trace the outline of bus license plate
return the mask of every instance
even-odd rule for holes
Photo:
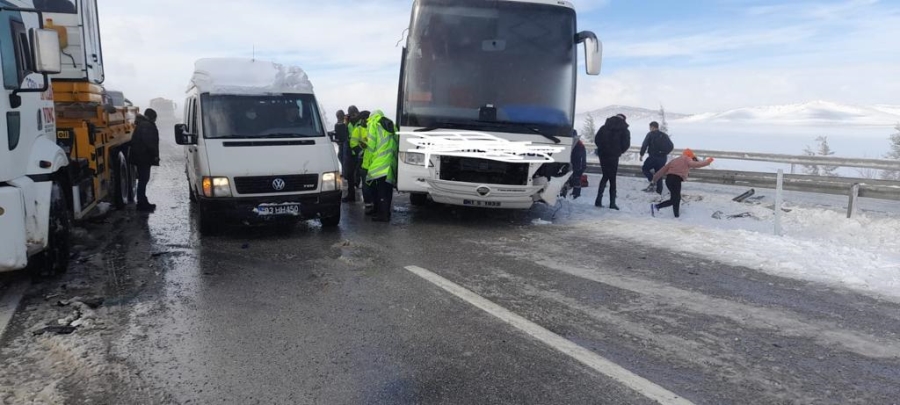
[[[468,200],[464,200],[463,205],[467,206],[484,207],[500,208],[503,204],[499,202],[487,201]]]

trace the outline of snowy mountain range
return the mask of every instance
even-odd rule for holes
[[[863,126],[893,126],[900,121],[900,105],[884,105],[862,106],[843,104],[825,101],[813,101],[805,103],[741,108],[726,111],[695,114],[684,114],[666,111],[666,117],[670,123],[727,123],[793,125],[840,125]],[[589,113],[593,116],[598,127],[607,117],[622,113],[628,117],[628,121],[634,124],[660,120],[659,110],[615,105],[576,115],[576,128],[581,126]]]

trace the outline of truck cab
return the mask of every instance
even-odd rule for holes
[[[302,69],[258,60],[219,58],[197,60],[184,105],[185,124],[175,125],[176,142],[185,147],[189,199],[199,206],[201,232],[212,230],[223,217],[251,222],[293,221],[318,218],[325,227],[338,226],[341,213],[341,181],[337,156],[327,136],[324,119],[310,82]]]

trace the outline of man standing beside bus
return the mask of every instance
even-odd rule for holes
[[[602,176],[597,197],[595,201],[595,207],[602,207],[602,201],[607,183],[610,183],[610,209],[619,210],[619,208],[616,204],[617,188],[616,190],[616,180],[620,157],[629,149],[631,140],[625,114],[620,114],[608,118],[605,123],[598,131],[595,137],[595,142],[597,146],[602,172]]]
[[[368,120],[368,136],[366,153],[368,157],[367,174],[366,181],[374,186],[375,194],[374,202],[375,206],[373,221],[380,222],[389,222],[391,217],[393,192],[397,177],[399,141],[395,131],[393,122],[384,116],[380,110],[376,110]]]

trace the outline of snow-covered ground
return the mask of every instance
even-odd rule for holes
[[[619,178],[619,212],[593,207],[599,177],[590,176],[591,187],[582,191],[584,197],[574,201],[566,201],[556,216],[555,223],[573,227],[586,233],[597,233],[697,256],[701,260],[710,260],[746,267],[775,275],[845,287],[879,297],[900,301],[900,203],[862,199],[860,212],[852,219],[846,218],[847,197],[787,192],[782,220],[783,236],[774,235],[774,190],[756,189],[756,196],[763,197],[748,203],[735,203],[731,199],[748,189],[736,187],[685,183],[684,190],[686,201],[682,206],[681,218],[675,219],[670,209],[665,209],[655,217],[650,216],[650,203],[659,200],[659,196],[639,191],[647,184],[643,179]]]

